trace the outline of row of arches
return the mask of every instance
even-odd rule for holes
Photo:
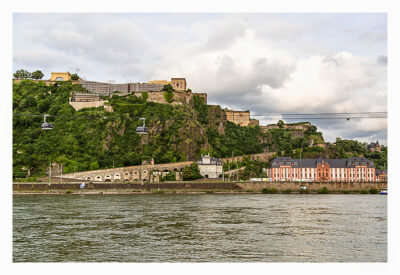
[[[141,170],[126,171],[122,173],[118,172],[114,173],[108,173],[104,175],[88,175],[85,179],[89,181],[100,182],[121,182],[138,181],[143,178],[143,181],[158,181],[162,177],[166,176],[171,171],[175,172],[179,179],[183,170],[183,166],[182,168],[178,168],[170,169],[165,168],[160,171],[158,170],[148,170],[144,169],[141,176]]]

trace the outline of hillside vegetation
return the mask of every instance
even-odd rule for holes
[[[259,126],[249,127],[242,127],[228,121],[221,106],[206,105],[200,97],[194,96],[190,104],[176,106],[145,101],[149,96],[144,92],[140,98],[133,95],[105,97],[115,112],[106,112],[103,107],[82,109],[76,112],[68,103],[72,91],[87,92],[83,87],[66,82],[60,83],[58,87],[47,86],[42,82],[36,83],[30,80],[25,80],[13,84],[13,166],[14,177],[24,177],[28,175],[44,175],[50,162],[56,162],[63,165],[64,173],[141,164],[143,160],[154,157],[155,163],[164,163],[199,159],[202,154],[209,153],[216,157],[226,157],[273,151],[280,155],[299,157],[300,148],[303,147],[302,158],[319,156],[338,157],[347,157],[353,155],[364,155],[371,158],[380,166],[386,165],[386,152],[367,155],[364,146],[356,141],[341,141],[333,148],[308,147],[309,137],[323,141],[322,133],[318,132],[315,126],[306,131],[304,137],[293,138],[289,131],[282,129],[275,129],[264,133]],[[136,133],[136,127],[141,126],[140,117],[146,117],[146,125],[149,129],[149,135],[141,136]],[[44,131],[40,128],[43,120],[42,114],[49,114],[47,121],[53,123],[53,130]],[[264,162],[263,167],[269,164]]]
[[[72,91],[86,91],[81,87],[64,81],[57,87],[47,86],[43,83],[38,83],[28,80],[13,84],[13,166],[15,175],[25,175],[29,169],[31,174],[44,173],[50,162],[56,162],[64,165],[64,173],[88,170],[141,164],[142,160],[152,157],[156,163],[164,163],[198,159],[202,153],[208,152],[217,157],[226,157],[232,154],[237,155],[261,152],[265,146],[261,143],[264,134],[259,129],[241,127],[227,121],[223,111],[219,106],[206,106],[200,97],[196,97],[191,104],[174,106],[146,101],[146,97],[126,96],[114,96],[107,99],[115,112],[105,112],[104,107],[83,109],[76,111],[68,104]],[[19,114],[33,115],[42,114],[49,114],[47,121],[53,123],[53,130],[45,131],[41,130],[42,116],[20,116]],[[136,133],[136,128],[142,124],[140,117],[146,117],[146,125],[149,129],[149,135],[142,137]]]

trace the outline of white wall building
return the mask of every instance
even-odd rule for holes
[[[203,155],[200,161],[199,159],[197,162],[200,172],[201,175],[206,178],[217,178],[222,177],[222,161],[218,158],[213,158],[208,155]]]

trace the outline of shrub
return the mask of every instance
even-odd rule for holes
[[[309,190],[307,189],[300,189],[300,193],[303,194],[308,194],[309,192]]]
[[[287,189],[282,192],[288,194],[292,192],[292,190],[291,189]]]
[[[71,190],[67,190],[66,193],[67,194],[71,194],[73,192]]]
[[[350,192],[346,190],[342,191],[343,194],[349,194]]]
[[[262,193],[267,194],[265,193],[269,193],[273,194],[277,193],[277,189],[275,188],[263,188],[262,191]]]
[[[176,181],[176,176],[175,172],[171,171],[169,173],[165,175],[162,179],[162,181]]]
[[[360,192],[360,194],[368,194],[368,190],[364,189],[363,188]]]
[[[269,194],[270,193],[274,194],[277,193],[277,189],[275,188],[270,188],[269,190]]]
[[[147,101],[147,100],[149,96],[148,92],[142,92],[141,94],[143,101]]]
[[[378,189],[374,188],[371,188],[369,191],[370,194],[378,194],[379,190],[378,192]]]
[[[75,73],[71,75],[71,80],[75,80],[73,81],[79,80],[79,76]]]
[[[328,194],[329,192],[327,187],[325,185],[322,189],[318,190],[318,193],[323,194]]]
[[[215,192],[212,190],[208,190],[207,189],[206,194],[213,194]]]
[[[163,95],[165,100],[169,103],[172,103],[173,101],[173,92],[169,91],[165,91]]]

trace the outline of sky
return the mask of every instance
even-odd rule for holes
[[[209,104],[218,104],[225,108],[251,111],[251,117],[259,119],[261,125],[276,123],[281,117],[288,123],[297,121],[275,115],[289,113],[364,112],[387,111],[387,17],[384,13],[76,13],[13,13],[13,70],[24,69],[31,71],[40,69],[48,79],[51,72],[69,71],[74,74],[79,68],[79,75],[86,80],[105,81],[113,80],[117,83],[138,82],[175,77],[185,77],[192,92],[207,92]],[[308,119],[323,132],[325,140],[332,142],[338,137],[368,142],[379,140],[380,144],[387,144],[387,119],[314,120]]]

